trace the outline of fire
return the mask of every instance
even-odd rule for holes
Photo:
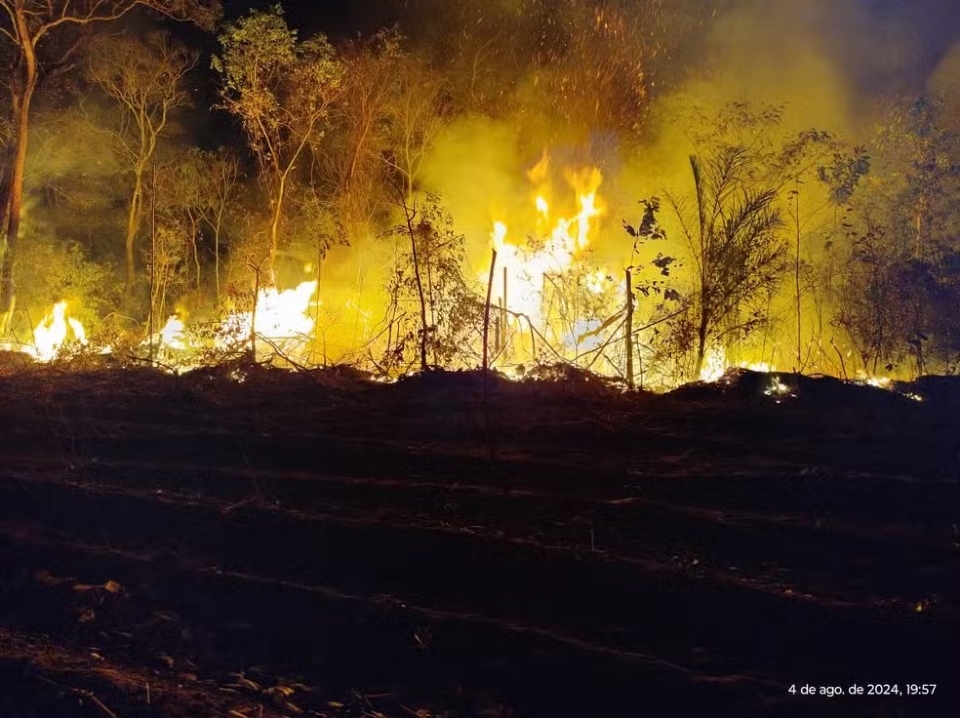
[[[599,295],[605,291],[608,279],[608,275],[606,271],[601,268],[590,273],[585,277],[584,284],[585,288],[592,294]]]
[[[598,190],[602,182],[602,174],[598,168],[588,168],[577,172],[567,172],[565,178],[572,189],[576,192],[578,212],[570,218],[558,218],[550,229],[544,242],[539,246],[522,245],[507,240],[508,226],[501,220],[495,221],[491,235],[491,243],[498,253],[497,265],[506,269],[508,279],[507,306],[511,310],[540,320],[545,278],[549,275],[562,273],[570,269],[589,246],[594,222],[604,211],[598,196]],[[546,154],[528,174],[529,178],[545,187],[550,158]],[[543,221],[549,221],[551,207],[542,191],[535,195],[534,202],[538,217]],[[590,288],[601,284],[591,274]],[[607,273],[601,270],[594,274],[604,278]],[[482,278],[486,282],[486,273],[481,273]]]
[[[33,347],[28,347],[26,351],[38,361],[43,362],[50,362],[58,356],[71,338],[76,345],[84,346],[88,344],[85,329],[79,321],[66,315],[67,307],[67,302],[61,301],[44,317],[33,331]]]
[[[187,339],[185,334],[186,330],[186,326],[182,319],[175,315],[170,317],[159,333],[159,347],[177,351],[185,351],[189,348]]]
[[[535,200],[535,204],[537,211],[545,220],[549,218],[549,204],[545,198],[541,195],[538,195]]]
[[[883,376],[876,376],[868,375],[866,372],[860,371],[857,374],[857,381],[872,387],[886,389],[890,389],[893,382],[891,378]]]
[[[577,173],[567,173],[567,180],[578,193],[580,212],[576,217],[577,227],[577,250],[585,250],[590,242],[591,221],[602,213],[603,208],[599,203],[597,192],[602,181],[602,174],[598,168],[590,168]]]
[[[174,352],[173,361],[177,372],[192,371],[203,364],[201,358],[203,351],[213,349],[229,352],[244,348],[250,340],[251,328],[255,328],[257,341],[263,340],[262,344],[258,343],[258,353],[268,354],[277,350],[288,356],[301,355],[307,338],[312,336],[315,322],[311,310],[312,300],[318,285],[316,280],[303,283],[292,289],[282,290],[272,287],[261,289],[257,296],[255,313],[236,311],[229,314],[219,322],[212,341],[198,338],[205,332],[190,332],[185,319],[178,315],[170,316],[162,328],[143,343],[142,347],[150,346],[161,352]]]
[[[718,381],[724,374],[727,368],[726,356],[723,349],[716,348],[708,351],[705,355],[699,377],[700,382],[712,383]]]
[[[253,328],[258,339],[264,339],[269,344],[290,348],[290,342],[308,337],[312,334],[316,322],[310,311],[312,299],[318,288],[318,281],[313,280],[304,282],[292,289],[282,290],[272,287],[261,289],[257,296],[255,311],[231,313],[220,325],[221,338],[217,342],[219,348],[228,348],[241,345],[248,340]]]
[[[699,380],[706,383],[713,383],[722,378],[727,369],[734,367],[764,373],[774,373],[778,370],[772,365],[766,362],[748,362],[744,361],[734,364],[730,364],[727,359],[725,350],[721,347],[711,349],[705,353],[702,369],[700,373]]]

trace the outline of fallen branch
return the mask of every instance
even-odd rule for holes
[[[68,686],[39,675],[33,675],[33,677],[63,690],[71,692],[83,698],[87,699],[97,707],[102,713],[110,718],[120,718],[117,714],[108,707],[91,691],[84,689]]]

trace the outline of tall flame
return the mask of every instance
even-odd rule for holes
[[[578,212],[571,218],[557,218],[542,245],[537,247],[523,246],[507,241],[507,225],[502,221],[495,221],[491,236],[491,243],[498,253],[498,264],[506,269],[509,280],[509,295],[507,299],[509,309],[539,318],[545,275],[562,273],[571,268],[580,253],[589,248],[593,220],[602,214],[603,208],[597,193],[603,176],[598,168],[588,168],[577,172],[567,172],[565,178],[577,195]],[[549,221],[551,207],[545,196],[550,157],[546,154],[528,174],[529,179],[541,186],[534,198],[534,205],[540,221]],[[601,270],[598,275],[606,275]]]
[[[85,330],[79,321],[66,315],[67,301],[61,301],[54,306],[50,313],[43,318],[33,331],[33,338],[34,346],[28,350],[39,362],[49,362],[56,358],[71,338],[77,344],[85,347],[88,343]]]

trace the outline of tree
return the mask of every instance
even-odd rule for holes
[[[389,342],[386,362],[388,366],[410,365],[411,345],[416,342],[417,361],[423,370],[423,354],[429,355],[432,366],[447,366],[463,352],[469,330],[477,326],[482,305],[470,292],[462,272],[465,259],[465,237],[455,231],[451,217],[444,211],[436,195],[428,195],[422,203],[412,226],[418,240],[410,248],[407,262],[398,263],[388,290],[396,326],[391,326],[391,335],[396,330],[396,339]],[[411,301],[418,302],[422,313],[419,321],[410,322],[406,313],[400,311],[402,305]],[[405,223],[394,230],[404,237],[409,233]],[[420,280],[426,277],[431,278],[427,285]],[[417,252],[416,262],[412,255],[414,248]]]
[[[858,348],[863,368],[872,374],[876,374],[883,361],[890,371],[895,361],[899,335],[896,295],[896,268],[898,257],[891,251],[886,236],[886,228],[879,225],[870,225],[858,236],[856,230],[851,230],[852,250],[842,291],[837,320],[848,332]]]
[[[668,303],[680,304],[683,298],[671,285],[669,279],[676,258],[658,251],[655,257],[646,262],[640,262],[639,251],[651,243],[663,242],[668,238],[657,217],[661,205],[658,196],[638,201],[644,208],[641,222],[636,226],[623,222],[624,229],[633,240],[630,262],[625,268],[626,282],[626,314],[625,333],[626,377],[630,388],[634,387],[634,328],[633,323],[636,304],[636,292],[641,293],[647,300],[653,293],[660,301],[655,302],[654,311],[660,316],[650,322],[651,328],[683,313],[683,308],[665,315]],[[678,269],[683,264],[677,264]]]
[[[381,158],[389,146],[389,130],[391,106],[396,84],[396,68],[406,62],[406,56],[401,46],[402,38],[395,30],[384,30],[367,40],[348,43],[341,52],[345,67],[343,91],[340,99],[331,110],[332,131],[322,151],[315,151],[324,182],[332,193],[344,225],[351,233],[364,234],[378,211],[382,210],[385,173]]]
[[[50,40],[69,35],[78,29],[118,19],[139,6],[172,18],[190,21],[202,27],[212,29],[219,17],[220,7],[218,0],[0,0],[0,37],[16,54],[15,73],[10,82],[13,116],[12,138],[4,169],[3,194],[0,198],[0,218],[5,226],[5,244],[0,273],[0,311],[8,312],[12,307],[15,289],[13,269],[19,230],[28,142],[31,107],[44,64],[54,67],[66,67],[79,46],[79,42],[57,45]],[[54,58],[41,58],[42,50],[52,43],[57,51]]]
[[[125,236],[126,276],[127,292],[132,289],[135,278],[135,245],[144,213],[145,175],[155,155],[159,139],[168,130],[172,111],[187,104],[189,95],[182,83],[184,76],[196,64],[198,53],[173,43],[168,33],[156,32],[144,38],[128,36],[108,36],[95,43],[87,73],[118,105],[121,120],[115,135],[131,169],[133,179],[128,207]]]
[[[292,174],[310,146],[322,133],[332,104],[342,90],[343,68],[332,46],[322,33],[301,41],[296,31],[288,27],[281,6],[276,5],[267,11],[253,11],[247,17],[227,25],[219,37],[222,54],[213,58],[212,67],[220,75],[222,107],[239,119],[259,168],[260,180],[270,200],[270,230],[269,272],[274,274],[285,200]]]
[[[949,130],[943,104],[935,98],[919,97],[911,102],[899,100],[884,109],[875,142],[879,159],[878,170],[883,187],[877,188],[896,202],[898,217],[891,218],[891,222],[904,239],[912,239],[911,255],[922,261],[937,261],[939,253],[952,242],[960,227],[960,212],[956,211],[956,198],[960,188],[960,135]]]
[[[237,184],[241,173],[239,159],[226,148],[222,147],[213,153],[204,153],[203,164],[206,168],[205,181],[201,186],[203,194],[201,204],[203,217],[213,234],[214,244],[214,269],[216,300],[219,306],[221,299],[221,274],[220,267],[222,244],[222,236],[226,211],[233,202]]]
[[[158,199],[162,213],[176,219],[179,224],[187,229],[191,240],[196,286],[200,290],[201,276],[200,241],[206,227],[213,239],[214,282],[216,302],[221,303],[221,258],[224,227],[227,212],[234,204],[237,185],[240,175],[240,163],[236,155],[226,148],[222,147],[215,151],[207,151],[192,147],[178,156],[164,168],[163,193]]]
[[[838,323],[846,329],[860,349],[865,369],[874,373],[882,366],[888,373],[909,361],[917,375],[938,364],[938,370],[951,370],[957,361],[960,344],[960,323],[956,319],[957,296],[960,292],[960,250],[956,247],[960,229],[960,216],[955,199],[960,189],[960,138],[950,130],[950,120],[936,99],[922,98],[908,101],[901,99],[886,107],[873,144],[874,170],[869,178],[870,193],[858,203],[857,212],[848,219],[850,244]]]
[[[419,184],[420,173],[428,153],[447,121],[444,86],[438,74],[419,58],[409,56],[395,70],[396,82],[390,103],[389,122],[390,149],[382,155],[388,169],[390,190],[396,207],[402,212],[402,229],[410,244],[410,257],[418,297],[421,323],[420,332],[420,369],[425,372],[428,367],[428,340],[430,323],[428,319],[428,291],[430,264],[422,265],[418,244]]]
[[[693,185],[692,197],[670,199],[691,252],[695,268],[696,353],[695,374],[700,376],[706,351],[711,344],[736,331],[748,331],[763,320],[762,310],[749,305],[776,285],[783,271],[786,247],[780,235],[783,224],[777,204],[779,192],[768,186],[752,181],[753,160],[746,144],[720,144],[703,154],[690,156]],[[742,315],[745,308],[749,313],[746,319]]]
[[[813,354],[814,344],[820,345],[819,359],[823,359],[822,344],[823,323],[822,292],[830,290],[831,277],[821,275],[818,282],[810,256],[809,246],[817,236],[830,238],[838,235],[841,215],[850,209],[852,198],[860,182],[870,169],[870,159],[864,147],[849,147],[827,132],[807,129],[785,143],[774,165],[784,180],[785,200],[781,206],[788,219],[794,238],[792,265],[795,317],[795,339],[794,370],[799,373],[806,368]],[[803,314],[804,298],[812,294],[815,321],[810,326],[811,336],[805,353],[803,347]]]

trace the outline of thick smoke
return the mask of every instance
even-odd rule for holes
[[[683,113],[695,105],[708,114],[728,101],[746,99],[759,104],[785,105],[784,132],[816,127],[858,141],[871,130],[878,98],[891,93],[917,94],[927,89],[950,89],[960,75],[960,50],[952,48],[960,29],[959,10],[945,0],[910,2],[880,2],[876,0],[742,0],[718,3],[715,9],[692,20],[674,16],[691,9],[667,3],[658,6],[658,31],[671,35],[648,40],[663,51],[649,57],[649,97],[637,110],[638,133],[604,127],[582,133],[578,151],[554,145],[545,136],[539,146],[531,133],[531,108],[494,120],[465,119],[453,125],[440,140],[427,172],[428,185],[443,194],[447,206],[474,243],[484,246],[494,216],[515,216],[530,204],[533,188],[525,185],[525,173],[546,148],[560,164],[564,155],[600,166],[606,178],[601,192],[609,199],[608,218],[616,228],[631,202],[684,180],[689,146],[682,120]],[[535,120],[557,119],[556,98],[544,94]],[[524,75],[535,78],[542,68],[531,65]],[[518,85],[516,92],[526,91],[529,85]],[[474,256],[484,254],[475,246]]]
[[[576,210],[575,191],[564,182],[563,171],[590,165],[599,167],[605,176],[600,192],[605,204],[593,246],[593,261],[618,276],[629,259],[631,243],[622,229],[622,219],[637,220],[639,198],[689,190],[691,143],[685,118],[696,107],[708,116],[726,103],[739,100],[784,107],[783,135],[811,128],[826,130],[853,143],[866,142],[875,126],[880,99],[895,95],[916,95],[925,91],[954,92],[960,78],[960,12],[950,0],[776,0],[720,0],[712,6],[697,2],[596,3],[579,0],[523,0],[452,10],[426,0],[413,4],[419,16],[400,15],[401,23],[416,44],[488,34],[493,47],[504,34],[549,39],[552,54],[544,55],[536,45],[531,52],[490,53],[479,58],[490,66],[469,68],[480,78],[499,77],[504,83],[486,94],[499,93],[494,113],[477,108],[451,125],[440,137],[423,171],[424,188],[438,193],[468,241],[469,272],[480,275],[489,260],[490,234],[495,220],[506,221],[514,241],[537,225],[534,200],[538,187],[528,180],[528,172],[547,152],[551,158],[550,202],[557,213],[572,216]],[[589,84],[570,82],[582,95],[560,96],[566,70],[589,77],[624,59],[615,40],[593,55],[572,37],[579,32],[596,32],[595,22],[620,21],[623,42],[638,42],[636,56],[642,65],[642,92],[606,109],[598,99],[595,106],[576,108],[569,104],[591,98]],[[437,58],[457,83],[463,70],[448,47]],[[672,252],[682,254],[677,228],[671,227]],[[515,13],[513,5],[527,7],[531,12]],[[430,28],[426,36],[418,36],[417,28]],[[623,113],[633,101],[633,116]],[[578,66],[595,60],[597,68]],[[496,25],[502,15],[506,28]]]

